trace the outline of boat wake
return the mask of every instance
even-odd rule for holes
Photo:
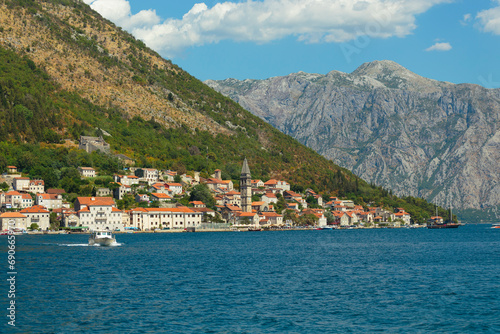
[[[58,244],[58,246],[65,247],[116,247],[121,246],[124,244],[115,242],[107,246],[102,246],[98,244],[91,245],[87,244]]]

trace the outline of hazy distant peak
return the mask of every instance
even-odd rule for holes
[[[392,88],[429,91],[438,89],[448,83],[442,83],[435,80],[425,78],[407,69],[394,61],[386,60],[379,61],[376,61],[364,63],[351,73],[352,76],[361,77],[368,77],[376,80],[382,83],[388,88]]]

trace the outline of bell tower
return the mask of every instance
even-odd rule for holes
[[[252,196],[251,175],[248,163],[246,158],[244,159],[240,180],[241,205],[242,212],[252,212]]]

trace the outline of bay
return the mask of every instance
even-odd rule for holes
[[[118,247],[88,247],[86,235],[25,235],[16,237],[16,328],[7,325],[8,285],[3,279],[1,298],[3,311],[1,328],[7,332],[24,333],[347,333],[371,332],[404,333],[500,333],[500,231],[487,225],[467,225],[451,230],[395,229],[258,232],[123,234],[117,235]],[[4,275],[7,279],[6,237],[0,240]]]

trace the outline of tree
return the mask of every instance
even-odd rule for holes
[[[177,183],[181,183],[182,179],[180,175],[179,176],[178,174],[174,176],[174,182]]]
[[[194,186],[192,191],[191,192],[190,201],[200,201],[204,203],[208,207],[214,207],[215,205],[215,200],[207,186],[204,184],[200,184],[195,186]]]
[[[38,230],[39,228],[38,224],[34,223],[32,223],[29,228],[31,230]]]
[[[9,190],[9,186],[6,182],[2,182],[1,184],[0,182],[0,189],[5,192]]]
[[[50,229],[54,230],[58,230],[60,226],[60,222],[57,219],[57,214],[55,212],[51,212],[50,215]]]
[[[300,217],[300,224],[303,226],[312,226],[316,225],[319,220],[319,218],[313,214],[305,214]]]
[[[287,209],[284,213],[283,219],[285,222],[290,220],[294,224],[296,224],[298,222],[299,218],[297,214],[294,210]]]

